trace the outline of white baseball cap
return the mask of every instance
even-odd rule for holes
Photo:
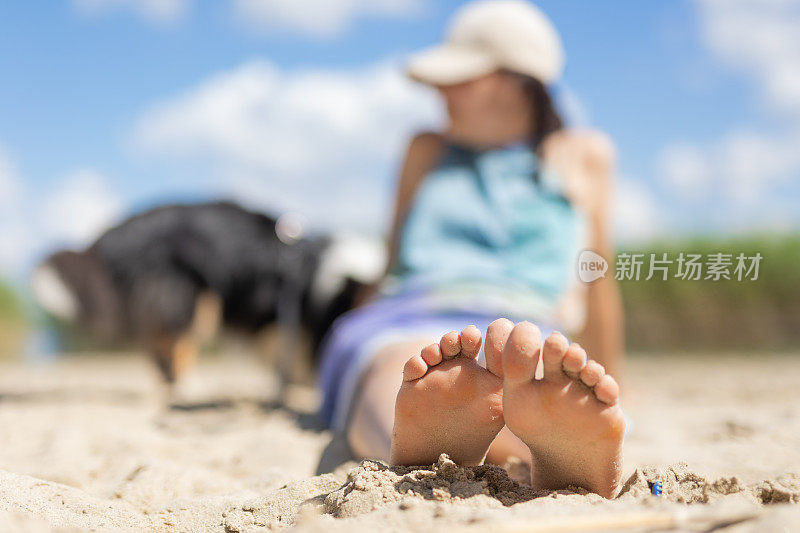
[[[503,69],[531,76],[546,84],[556,81],[562,73],[565,57],[558,33],[546,15],[534,5],[524,0],[478,0],[465,5],[456,12],[450,24],[443,44],[423,51],[412,57],[408,65],[408,75],[418,81],[433,85],[450,85],[464,82]]]

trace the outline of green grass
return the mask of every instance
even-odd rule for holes
[[[19,354],[24,341],[27,326],[23,307],[20,299],[18,295],[10,285],[0,282],[0,357],[14,356]]]
[[[0,322],[11,322],[9,321],[19,322],[23,320],[23,312],[21,303],[17,294],[11,286],[0,281]]]
[[[631,253],[644,253],[647,259],[653,253],[660,257],[665,251],[674,261],[680,252],[706,255],[720,252],[733,254],[734,261],[739,252],[749,256],[760,253],[762,257],[757,280],[709,280],[691,281],[674,278],[678,266],[673,263],[668,280],[620,281],[626,312],[626,329],[629,348],[640,350],[684,349],[691,350],[763,349],[778,350],[800,348],[800,235],[759,235],[725,240],[707,238],[653,243],[642,249],[621,251]]]

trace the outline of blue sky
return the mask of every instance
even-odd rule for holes
[[[301,210],[315,225],[373,230],[385,223],[396,163],[408,132],[437,124],[439,113],[434,95],[402,78],[402,60],[408,53],[438,42],[449,15],[463,2],[434,0],[78,0],[56,2],[0,0],[0,236],[0,273],[15,276],[26,270],[37,254],[56,244],[83,244],[108,223],[133,210],[164,201],[230,196],[256,207]],[[760,3],[754,0],[634,1],[549,0],[537,2],[561,32],[568,58],[564,80],[554,90],[575,121],[610,132],[619,147],[618,237],[624,241],[682,232],[708,233],[797,228],[800,120],[800,20],[796,1]]]

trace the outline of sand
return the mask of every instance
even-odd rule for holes
[[[519,479],[515,465],[460,468],[443,455],[436,464],[421,468],[391,468],[377,461],[349,461],[342,443],[320,428],[313,414],[318,399],[311,388],[293,387],[286,407],[274,404],[275,383],[267,370],[248,357],[234,356],[204,359],[177,406],[165,408],[163,391],[149,362],[136,356],[77,357],[27,364],[0,361],[0,531],[252,531],[294,528],[303,531],[544,531],[645,531],[669,528],[700,531],[732,524],[723,531],[800,531],[800,357],[773,355],[684,356],[666,355],[630,358],[623,406],[633,422],[625,447],[625,484],[619,497],[610,502],[580,489],[538,494]],[[661,480],[663,496],[652,496],[650,486]]]

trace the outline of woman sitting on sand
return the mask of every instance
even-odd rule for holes
[[[430,465],[444,452],[461,465],[477,465],[486,460],[503,465],[514,455],[530,464],[534,488],[559,490],[573,484],[610,498],[616,493],[621,470],[621,447],[625,425],[617,382],[605,370],[618,371],[621,346],[621,310],[618,292],[610,275],[586,286],[573,282],[579,249],[590,248],[609,258],[611,252],[607,224],[613,149],[604,134],[565,131],[544,84],[555,81],[563,66],[560,38],[541,11],[522,0],[487,0],[467,5],[455,16],[445,44],[414,57],[409,68],[412,78],[436,87],[446,104],[450,122],[444,132],[419,134],[411,141],[400,176],[391,246],[390,271],[378,298],[337,320],[323,349],[320,378],[324,396],[323,414],[334,429],[344,433],[354,454],[400,465]],[[577,332],[593,360],[583,348],[552,329],[556,326]],[[487,332],[481,351],[481,331]]]

